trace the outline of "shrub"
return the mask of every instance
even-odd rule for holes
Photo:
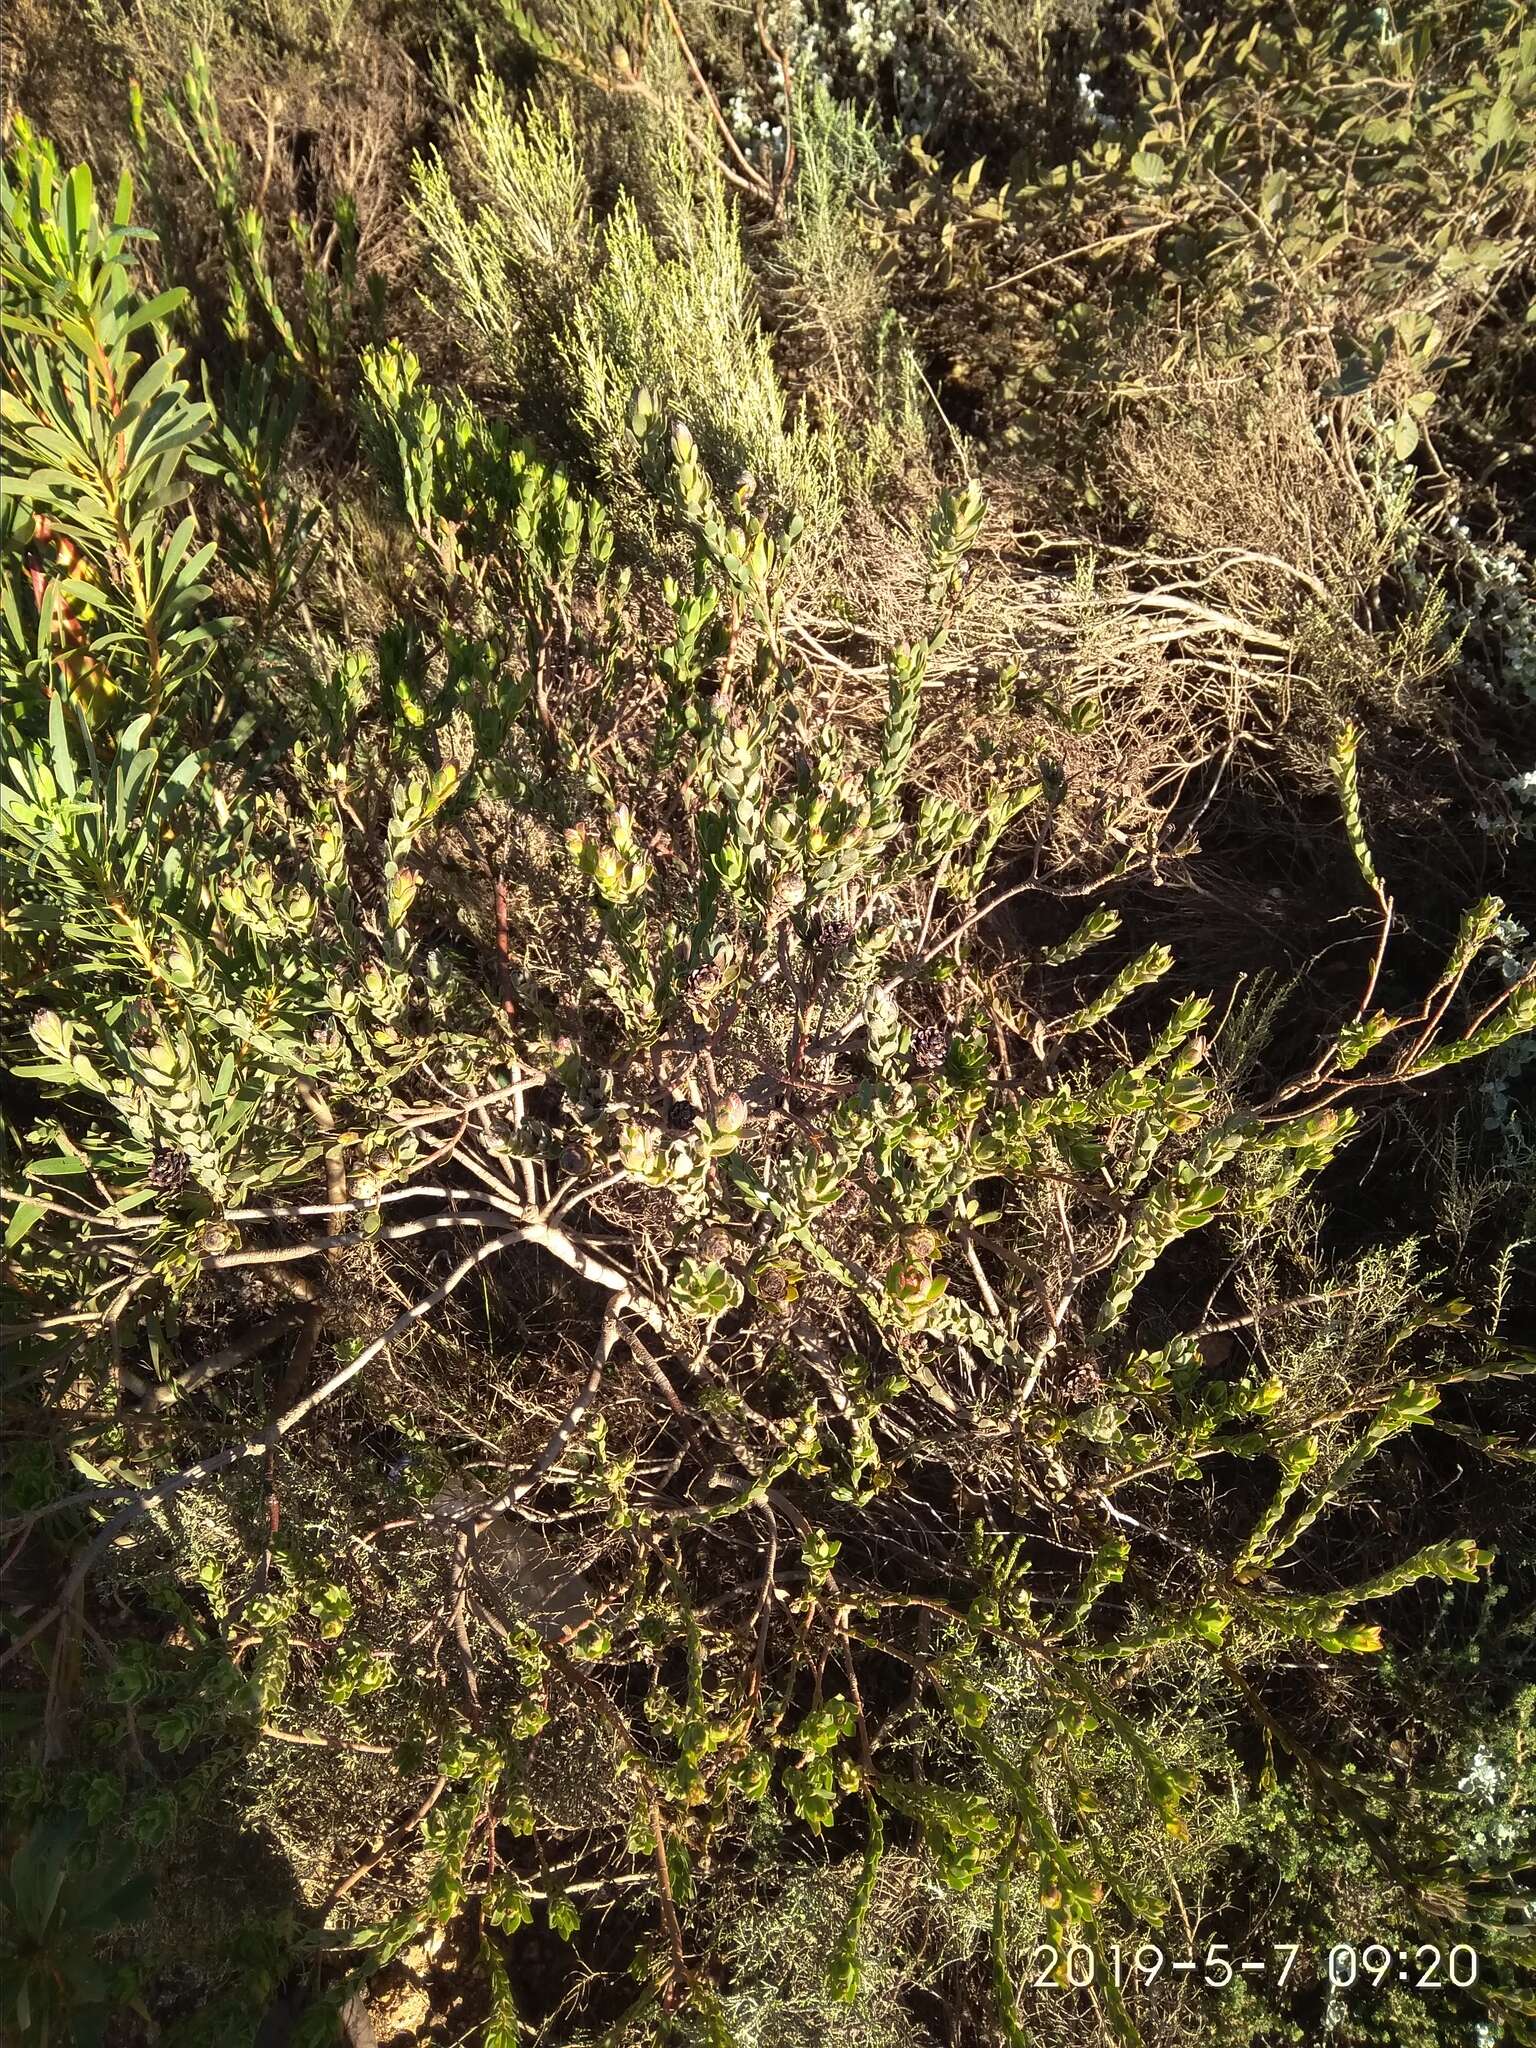
[[[1289,535],[1238,530],[1220,573],[1247,580],[1247,614],[1176,578],[1147,592],[1094,565],[997,590],[1005,544],[979,481],[937,492],[868,608],[850,576],[830,620],[811,607],[856,480],[844,439],[794,406],[772,353],[686,24],[665,8],[673,52],[702,94],[674,121],[639,94],[640,171],[599,202],[581,99],[475,88],[443,163],[417,165],[416,219],[486,375],[454,391],[411,337],[363,333],[345,252],[271,246],[200,68],[175,109],[220,221],[227,384],[184,374],[194,303],[145,279],[126,177],[112,206],[22,123],[4,185],[5,682],[0,729],[7,1333],[22,1342],[7,1396],[3,1585],[17,1679],[7,2023],[34,2033],[147,2011],[177,2039],[253,2039],[280,1990],[315,2042],[455,1943],[463,2022],[486,2040],[889,2044],[935,2038],[935,1999],[1008,2042],[1190,2038],[1380,2040],[1411,2008],[1329,1999],[1329,1912],[1349,1907],[1398,1944],[1476,1942],[1481,1970],[1420,2027],[1426,2042],[1523,2024],[1518,1629],[1478,1739],[1403,1706],[1417,1616],[1489,1585],[1492,1533],[1528,1534],[1528,1500],[1442,1486],[1434,1433],[1502,1474],[1533,1359],[1512,1338],[1529,1224],[1506,1213],[1464,1232],[1477,1298],[1349,1192],[1392,1103],[1438,1104],[1536,1030],[1536,983],[1488,894],[1433,948],[1362,770],[1380,736],[1332,719],[1312,835],[1334,897],[1305,904],[1297,945],[1344,960],[1252,991],[1182,964],[1178,902],[1162,891],[1245,734],[1239,714],[1199,708],[1223,660],[1288,673],[1292,643],[1251,616],[1297,582]],[[821,99],[800,114],[808,179],[728,155],[806,281],[850,261],[875,128]],[[1195,813],[1120,769],[1177,699],[1121,687],[1151,640],[1170,665],[1206,636],[1220,649],[1179,709],[1222,770]],[[1271,1954],[1273,1884],[1323,1839],[1331,1854],[1297,1898],[1297,1982],[1248,1984],[1215,2010],[1142,1949]],[[79,1935],[144,1912],[128,1864],[162,1876],[137,1983],[86,1967]],[[1442,657],[1414,618],[1350,622],[1362,667]],[[1381,580],[1380,532],[1316,580],[1333,629]],[[1221,146],[1174,99],[1187,199],[1219,212]],[[1225,312],[1272,239],[1256,230],[1201,273]],[[534,51],[595,93],[592,53],[519,16]],[[1436,1819],[1492,1772],[1511,1817],[1483,1829]],[[86,1878],[63,1814],[83,1814],[127,1853]],[[873,352],[888,329],[866,270],[839,318]],[[178,1954],[177,1905],[207,1868],[210,1936]],[[1239,156],[1262,129],[1221,43]],[[1360,48],[1342,27],[1317,62],[1352,84]],[[1406,1728],[1423,1764],[1412,1801],[1393,1770]],[[1121,458],[1154,488],[1165,462],[1128,437]],[[1106,154],[1094,175],[1163,185]]]
[[[460,164],[487,189],[487,204],[470,218],[441,159],[416,165],[414,210],[434,261],[466,319],[479,328],[494,367],[535,407],[546,397],[551,342],[564,387],[558,397],[597,475],[610,487],[634,483],[634,442],[627,428],[637,391],[663,413],[685,416],[717,474],[760,478],[781,502],[826,527],[835,514],[838,493],[836,444],[790,407],[759,323],[735,214],[719,174],[700,161],[685,128],[658,129],[647,140],[645,159],[653,222],[646,223],[632,194],[622,192],[591,246],[590,200],[567,108],[514,118],[502,90],[484,81],[457,134]],[[520,306],[526,327],[508,323],[508,306]]]

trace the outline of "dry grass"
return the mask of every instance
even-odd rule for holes
[[[1350,462],[1336,407],[1317,399],[1320,366],[1294,347],[1270,367],[1201,361],[1186,372],[1174,401],[1155,400],[1120,420],[1105,450],[1106,479],[1147,533],[1144,566],[1154,569],[1163,554],[1198,565],[1217,598],[1270,624],[1293,618],[1310,598],[1352,614],[1381,572],[1380,505],[1363,488]]]

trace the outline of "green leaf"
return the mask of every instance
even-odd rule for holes
[[[153,1884],[146,1875],[133,1873],[127,1867],[127,1858],[117,1858],[112,1864],[92,1873],[92,1895],[71,1918],[71,1924],[86,1932],[102,1932],[141,1920],[147,1914],[153,1898]]]
[[[579,1911],[563,1892],[557,1892],[548,1899],[548,1919],[551,1930],[565,1941],[571,1941],[581,1924]]]
[[[19,1202],[16,1207],[4,1235],[4,1248],[10,1249],[22,1240],[46,1212],[41,1206],[30,1202]]]
[[[1488,145],[1494,146],[1511,141],[1516,137],[1518,124],[1513,99],[1507,93],[1501,95],[1490,110],[1485,129],[1485,138]]]
[[[38,1824],[12,1857],[11,1874],[12,1903],[17,1922],[36,1940],[42,1941],[52,1920],[66,1876],[69,1858],[83,1827],[79,1815],[55,1816]]]
[[[143,326],[163,321],[168,314],[174,311],[187,301],[189,295],[184,287],[174,287],[163,292],[134,311],[124,326],[123,333],[128,334]]]
[[[1327,398],[1356,396],[1371,388],[1376,380],[1376,371],[1357,353],[1347,350],[1343,352],[1338,376],[1323,386],[1320,396]]]
[[[77,788],[74,766],[65,719],[65,710],[62,695],[56,691],[50,700],[49,713],[49,740],[54,775],[63,796],[67,799],[75,796]]]
[[[107,1474],[75,1447],[71,1447],[68,1454],[70,1462],[79,1473],[94,1485],[107,1489],[111,1487],[113,1483]]]

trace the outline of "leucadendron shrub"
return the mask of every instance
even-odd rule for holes
[[[867,1983],[865,1932],[894,1870],[941,1901],[969,1997],[1010,2043],[1088,2022],[1131,2044],[1151,1993],[1111,1960],[1175,1919],[1181,1858],[1210,1855],[1216,1760],[1179,1732],[1162,1687],[1214,1691],[1325,1811],[1379,1806],[1292,1723],[1274,1674],[1370,1657],[1398,1594],[1486,1571],[1480,1531],[1338,1563],[1320,1543],[1362,1476],[1434,1417],[1444,1387],[1528,1369],[1490,1311],[1314,1246],[1312,1284],[1267,1290],[1261,1246],[1302,1242],[1372,1104],[1533,1029],[1536,985],[1488,971],[1501,905],[1482,900],[1413,1000],[1382,994],[1395,906],[1372,852],[1350,728],[1334,748],[1339,825],[1360,876],[1359,1000],[1275,1074],[1245,1056],[1231,990],[1188,988],[1170,946],[1051,880],[1060,766],[1020,747],[930,750],[933,663],[955,628],[987,506],[975,483],[940,496],[907,638],[863,664],[811,661],[793,579],[808,530],[792,494],[712,472],[691,424],[638,385],[617,420],[671,565],[621,555],[609,511],[471,397],[437,390],[404,346],[366,351],[352,417],[363,465],[352,523],[304,500],[277,374],[196,396],[167,295],[142,296],[126,180],[112,208],[22,129],[4,184],[6,522],[3,833],[7,1401],[7,1664],[31,1747],[14,1780],[14,1873],[73,1853],[48,1814],[83,1809],[163,1874],[225,1831],[219,1875],[239,1888],[241,1824],[290,1854],[298,1898],[254,1911],[189,1995],[151,1967],[121,1997],[191,2038],[250,2039],[280,1982],[309,1996],[303,2039],[333,2038],[348,1998],[455,1929],[483,2042],[512,2044],[563,1999],[562,2039],[766,2041],[763,1985],[733,1974],[716,1899],[825,1858],[844,1903],[818,1969],[828,2039],[893,1997],[887,1953]],[[73,1997],[46,1913],[5,1956],[7,2024],[59,2039]],[[1515,1921],[1496,1895],[1476,1913],[1485,2011],[1511,1999]],[[1000,955],[995,913],[1021,897],[1050,907],[1052,935]],[[529,1961],[546,1922],[575,1959],[556,1995]],[[1102,860],[1104,896],[1137,850],[1113,846]],[[1245,1353],[1217,1341],[1262,1323],[1271,1340]]]

